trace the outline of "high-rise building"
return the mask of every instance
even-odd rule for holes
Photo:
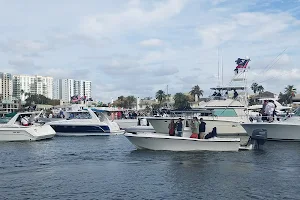
[[[56,99],[60,99],[64,101],[65,102],[70,102],[72,96],[78,95],[78,96],[82,97],[91,98],[91,81],[78,80],[70,79],[57,79],[59,80],[55,80],[53,88],[53,97]]]
[[[0,100],[12,100],[13,91],[12,76],[10,73],[0,73]]]
[[[43,76],[35,75],[37,76],[25,75],[17,75],[13,76],[13,96],[24,101],[26,98],[26,94],[30,93],[31,94],[40,94],[45,96],[48,98],[52,99],[53,97],[53,77]]]

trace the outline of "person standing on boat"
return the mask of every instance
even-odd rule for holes
[[[168,124],[169,132],[170,137],[171,136],[175,136],[175,132],[176,124],[175,124],[173,119],[171,119],[171,121],[169,125]]]
[[[267,117],[266,106],[268,103],[268,101],[266,100],[264,100],[264,104],[263,102],[261,113],[262,117],[262,121],[267,121]]]
[[[193,117],[193,119],[191,124],[192,136],[191,134],[190,138],[197,138],[198,140],[199,130],[199,124],[198,119],[197,117]]]
[[[206,124],[203,120],[203,118],[200,118],[199,132],[199,136],[198,139],[204,139],[204,137],[206,129]]]
[[[176,123],[177,136],[180,137],[182,137],[183,125],[182,120],[180,117],[179,119]]]
[[[269,101],[266,106],[265,109],[265,111],[268,117],[268,121],[271,122],[273,121],[273,115],[275,108],[275,104],[270,101]]]

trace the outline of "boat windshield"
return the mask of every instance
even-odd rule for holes
[[[228,109],[224,108],[222,109],[214,109],[213,112],[214,115],[220,117],[237,117],[237,114],[235,110],[234,109],[226,108]]]

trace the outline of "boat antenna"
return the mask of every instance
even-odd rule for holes
[[[221,55],[221,60],[222,64],[221,68],[222,80],[221,78],[222,82],[222,87],[223,85],[223,55]]]
[[[219,73],[220,69],[219,62],[219,46],[218,49],[218,53],[217,51],[218,61],[218,86],[220,86],[220,77]]]

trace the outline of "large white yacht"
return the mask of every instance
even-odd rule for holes
[[[300,140],[300,131],[299,133],[300,125],[300,108],[298,108],[290,115],[285,117],[280,120],[275,119],[273,122],[263,122],[259,119],[260,122],[255,121],[247,123],[242,123],[241,126],[245,129],[249,136],[250,135],[251,135],[254,130],[261,129],[266,129],[268,133],[268,140]]]
[[[216,92],[209,98],[211,99],[207,102],[199,102],[198,108],[206,111],[210,111],[211,113],[204,112],[200,113],[197,111],[189,110],[191,111],[181,112],[186,115],[188,112],[191,119],[194,116],[201,118],[206,122],[206,132],[211,131],[213,127],[218,127],[218,135],[248,135],[244,129],[239,123],[245,122],[249,122],[249,115],[255,115],[258,113],[248,111],[248,100],[247,83],[246,74],[248,69],[247,65],[250,59],[238,59],[236,62],[238,65],[235,72],[234,78],[230,82],[230,86],[219,86],[211,89]],[[161,133],[168,134],[168,125],[172,119],[177,120],[182,116],[173,117],[147,117],[147,119],[154,128],[156,132]],[[233,91],[233,95],[227,94]]]
[[[57,135],[64,136],[85,136],[108,135],[123,134],[125,131],[121,130],[117,123],[113,122],[107,118],[103,111],[95,109],[80,107],[79,109],[72,108],[72,110],[68,110],[64,112],[66,120],[62,120],[52,121],[47,123],[57,132]]]
[[[56,132],[52,129],[50,125],[47,125],[43,123],[37,123],[36,121],[40,113],[34,112],[26,112],[22,113],[18,113],[13,117],[5,124],[1,124],[0,127],[0,141],[33,141],[45,139],[49,139],[55,136]],[[29,125],[25,126],[21,124],[21,120],[24,116],[28,117]]]

